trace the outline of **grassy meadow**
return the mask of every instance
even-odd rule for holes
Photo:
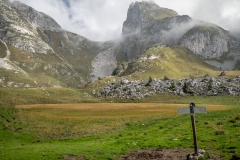
[[[191,97],[183,97],[167,95],[156,95],[142,100],[138,103],[134,103],[130,100],[126,100],[127,104],[111,99],[97,99],[91,96],[90,90],[58,89],[48,89],[0,89],[0,96],[1,100],[0,105],[0,159],[6,160],[11,159],[62,159],[68,155],[73,155],[77,157],[85,157],[85,159],[95,159],[99,160],[114,159],[120,159],[125,154],[142,149],[171,148],[183,148],[190,154],[193,150],[193,144],[190,117],[189,115],[177,115],[177,108],[186,106],[193,101],[197,105],[206,106],[208,113],[196,115],[196,121],[199,147],[209,153],[211,158],[222,159],[239,159],[240,155],[240,97],[234,96]]]

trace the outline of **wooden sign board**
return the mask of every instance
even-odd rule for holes
[[[191,116],[192,128],[193,132],[194,146],[194,154],[199,155],[198,149],[197,138],[196,132],[195,117],[195,113],[207,113],[206,108],[205,106],[194,106],[196,105],[192,102],[189,106],[190,107],[178,108],[178,114],[190,114]]]
[[[204,106],[198,106],[194,107],[194,113],[207,113],[206,107]],[[183,108],[178,108],[178,114],[190,114],[190,107],[185,107]]]

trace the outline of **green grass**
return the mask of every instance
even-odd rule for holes
[[[130,124],[133,122],[149,121],[154,119],[172,117],[177,114],[177,108],[188,105],[184,104],[176,104],[148,103],[146,106],[146,103],[126,103],[123,105],[120,103],[82,103],[78,104],[49,104],[27,105],[19,105],[15,107],[20,110],[19,117],[23,117],[24,123],[28,124],[33,132],[38,134],[38,140],[55,139],[62,139],[95,135],[114,131],[118,131],[122,129],[125,124]],[[212,106],[208,106],[208,110],[216,110],[229,109],[221,105],[214,106],[210,105]]]
[[[147,50],[144,54],[140,56],[140,58],[130,63],[129,63],[128,67],[125,71],[121,76],[130,76],[132,80],[144,79],[148,79],[149,77],[161,79],[165,76],[169,77],[171,80],[172,78],[179,79],[189,77],[189,76],[202,77],[207,74],[213,76],[217,76],[221,73],[217,69],[209,65],[192,55],[188,49],[184,47],[163,47],[160,45],[154,45],[153,47]],[[154,55],[160,57],[155,59],[149,59],[143,62],[139,59],[149,56]]]
[[[6,52],[7,50],[6,46],[1,42],[0,43],[0,58],[4,58],[7,54]]]
[[[133,116],[130,122],[122,119],[117,119],[124,124],[117,129],[101,133],[93,134],[82,136],[67,136],[67,138],[49,137],[50,132],[40,138],[38,133],[32,130],[33,124],[29,123],[23,113],[31,110],[25,109],[15,109],[11,106],[15,104],[24,104],[39,103],[44,99],[50,101],[43,101],[43,103],[48,103],[52,102],[59,103],[71,103],[71,100],[77,97],[81,97],[81,102],[88,101],[101,102],[86,96],[87,91],[73,90],[63,89],[59,90],[51,89],[47,90],[50,96],[49,100],[45,90],[0,89],[1,106],[0,113],[0,159],[58,159],[70,154],[75,155],[79,157],[84,156],[88,159],[120,159],[122,155],[141,149],[162,148],[184,148],[192,152],[193,146],[190,118],[189,115],[180,116],[172,114],[170,118],[159,116],[152,116],[152,118],[140,119]],[[193,101],[196,105],[211,104],[225,105],[229,106],[229,110],[219,111],[210,111],[206,114],[196,115],[196,120],[199,148],[204,149],[209,153],[211,158],[222,159],[230,159],[234,156],[239,158],[240,150],[240,126],[240,108],[239,110],[240,101],[239,97],[235,96],[189,97],[184,97],[165,95],[158,95],[144,99],[141,101],[146,103],[146,109],[149,102],[162,103],[183,103],[188,104]],[[48,121],[54,125],[57,115],[67,118],[68,112],[53,110],[35,109],[33,113],[35,113],[36,124],[44,121]],[[105,117],[101,120],[92,118],[90,125],[94,123],[109,126],[114,121]],[[99,115],[103,116],[96,107],[96,112],[90,110],[82,112],[79,112],[79,116],[84,115],[84,112],[90,115]],[[79,123],[77,119],[74,123],[62,122],[59,118],[59,122],[70,128]],[[78,112],[71,111],[69,116],[77,116]],[[48,118],[43,120],[40,115],[49,114]],[[115,115],[120,115],[124,113],[118,110]],[[114,115],[112,111],[108,115],[106,111],[105,116],[109,116]],[[106,99],[102,101],[112,101],[112,99]]]

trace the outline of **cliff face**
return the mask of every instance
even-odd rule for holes
[[[92,62],[93,70],[89,77],[90,81],[95,81],[99,78],[105,77],[111,75],[113,71],[113,69],[117,67],[117,63],[116,61],[114,52],[114,48],[108,48],[110,49],[101,52],[96,56]]]
[[[135,2],[130,5],[127,16],[127,20],[123,24],[123,33],[122,33],[124,40],[121,44],[121,48],[123,48],[123,54],[125,54],[127,58],[127,61],[131,61],[136,59],[138,57],[148,48],[155,44],[159,43],[167,45],[172,45],[176,43],[180,39],[182,35],[186,33],[188,29],[190,29],[192,25],[190,16],[178,16],[175,11],[160,7],[154,3],[144,2]]]
[[[0,1],[0,37],[4,42],[17,48],[31,52],[45,53],[45,55],[48,51],[52,51],[52,48],[39,37],[37,30],[37,28],[31,24],[28,20],[19,14],[18,10],[14,7],[13,7],[9,1],[5,0],[4,1]]]
[[[103,71],[114,69],[114,65],[105,69],[106,67],[98,68],[94,67],[105,60],[104,58],[100,58],[101,61],[94,61],[95,57],[101,57],[102,53],[112,47],[112,43],[104,43],[94,42],[76,34],[65,31],[60,26],[53,18],[30,7],[22,3],[15,1],[12,3],[7,0],[0,0],[0,52],[0,65],[0,86],[10,87],[14,86],[21,87],[38,87],[42,86],[71,87],[77,87],[84,86],[90,79],[90,73],[96,73],[95,77],[100,77],[110,75],[109,71]],[[110,54],[110,56],[106,55],[106,57],[113,57],[112,62],[115,62],[113,54],[106,52]],[[102,72],[97,72],[96,69],[102,69]],[[2,75],[8,75],[8,78],[7,78]]]
[[[123,35],[129,34],[133,34],[133,33],[149,26],[156,22],[157,19],[163,19],[163,18],[176,16],[178,15],[177,12],[174,11],[169,9],[163,8],[160,7],[153,2],[148,2],[142,1],[144,2],[138,2],[132,3],[129,7],[126,20],[123,24]]]
[[[204,24],[206,25],[198,26],[194,27],[187,32],[180,41],[180,44],[189,48],[196,55],[202,58],[206,59],[219,57],[223,55],[223,53],[228,52],[229,48],[230,46],[231,48],[230,39],[231,39],[228,32],[214,25],[208,26],[210,24]]]
[[[239,56],[240,52],[238,54],[239,40],[239,36],[232,35],[227,31],[213,24],[205,22],[194,20],[187,16],[178,16],[177,13],[171,10],[162,8],[158,6],[154,3],[144,2],[136,2],[131,4],[128,10],[127,18],[123,25],[123,30],[122,35],[124,40],[121,44],[122,54],[126,56],[128,61],[132,61],[139,57],[146,49],[158,43],[169,46],[184,46],[191,50],[193,54],[202,59],[208,60],[207,62],[219,68],[226,69],[235,69],[237,68],[235,64],[239,60]],[[226,64],[235,63],[232,65],[227,65],[223,63],[215,63],[214,59],[224,59],[227,53],[228,57],[228,63]],[[235,60],[233,61],[230,60],[231,58]],[[236,58],[232,58],[233,56]]]
[[[45,31],[46,30],[52,31],[54,32],[58,32],[66,38],[68,38],[66,33],[61,27],[54,19],[47,15],[43,13],[37,11],[33,8],[25,4],[18,1],[14,1],[12,4],[23,16],[27,18],[27,20],[31,23],[36,27],[40,29]]]

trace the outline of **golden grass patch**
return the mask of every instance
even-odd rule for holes
[[[120,130],[127,124],[133,124],[131,123],[141,122],[173,117],[177,116],[177,109],[179,108],[188,106],[188,104],[175,104],[153,103],[81,103],[77,104],[47,104],[25,105],[17,105],[16,108],[20,110],[19,115],[22,119],[23,123],[30,125],[30,129],[39,135],[40,139],[64,138],[68,138],[91,135]],[[225,106],[219,105],[206,105],[208,111],[215,110],[225,110],[230,108]]]

